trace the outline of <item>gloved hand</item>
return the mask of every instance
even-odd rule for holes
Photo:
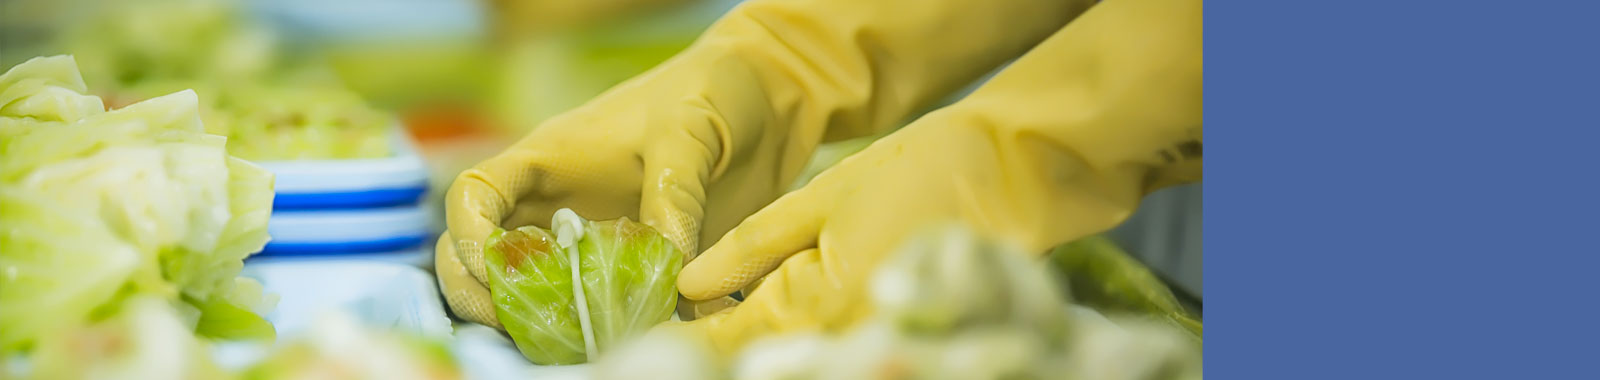
[[[1054,245],[1113,227],[1132,213],[1143,195],[1164,186],[1201,178],[1202,33],[1201,0],[1115,0],[1099,4],[1021,58],[967,98],[916,121],[849,158],[745,220],[681,272],[678,285],[688,299],[709,299],[725,295],[766,276],[742,304],[724,312],[671,328],[699,331],[721,350],[734,350],[757,336],[778,332],[843,329],[871,314],[864,287],[877,265],[909,235],[936,223],[963,222],[983,234],[1008,240],[1040,255]]]
[[[485,279],[481,245],[494,228],[546,224],[555,210],[570,207],[586,218],[601,220],[627,216],[651,225],[692,255],[702,240],[711,241],[784,191],[818,143],[868,134],[893,126],[910,113],[969,83],[1043,39],[1090,3],[1086,1],[1006,0],[984,6],[966,1],[888,1],[824,0],[804,2],[759,0],[742,4],[710,28],[692,47],[655,69],[614,88],[581,107],[547,121],[504,152],[461,174],[446,195],[448,234],[437,255],[454,255],[461,266],[447,258],[437,258],[442,288],[453,311],[470,320],[495,326],[493,307],[481,289]],[[464,271],[476,281],[448,280]]]

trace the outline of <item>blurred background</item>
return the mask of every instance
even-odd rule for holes
[[[438,230],[438,194],[458,172],[500,150],[543,120],[578,105],[602,91],[661,62],[687,46],[717,17],[738,3],[734,0],[592,0],[580,8],[575,1],[535,0],[0,0],[0,65],[8,67],[38,55],[74,54],[92,89],[114,106],[191,87],[202,95],[207,129],[230,137],[229,149],[236,155],[261,162],[371,162],[371,166],[348,166],[345,171],[380,173],[381,160],[414,154],[417,160],[386,164],[397,173],[407,173],[407,162],[420,163],[421,198],[406,219],[427,224],[425,231],[405,233],[407,241],[381,247],[367,246],[351,251],[424,250]],[[1199,313],[1202,295],[1201,186],[1189,185],[1152,194],[1134,218],[1108,235],[1165,279],[1191,309]],[[283,211],[323,217],[401,219],[393,203],[327,203],[327,193],[310,193],[300,208]],[[281,204],[284,191],[315,191],[320,179],[343,176],[288,164],[278,167]],[[277,253],[305,248],[280,244],[294,218],[274,214]],[[847,153],[864,142],[842,147],[826,147],[819,154]],[[361,206],[384,211],[357,215]],[[294,175],[303,175],[304,190],[296,187]]]

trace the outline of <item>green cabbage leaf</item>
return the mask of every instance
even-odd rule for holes
[[[586,221],[570,210],[564,209],[555,214],[549,230],[533,226],[497,231],[488,239],[485,252],[491,294],[500,320],[524,356],[537,364],[571,364],[582,363],[670,318],[677,302],[676,279],[684,256],[670,241],[648,226],[624,218],[610,221]]]

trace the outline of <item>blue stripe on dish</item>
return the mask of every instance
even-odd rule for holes
[[[408,235],[381,239],[358,241],[303,243],[269,242],[258,256],[289,256],[322,255],[357,254],[387,252],[421,247],[428,239],[427,235]]]
[[[418,202],[426,191],[426,184],[409,187],[342,192],[310,193],[276,193],[273,205],[274,210],[325,209],[342,209],[367,208],[413,204]]]

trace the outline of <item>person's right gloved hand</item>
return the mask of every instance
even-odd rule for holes
[[[711,27],[692,47],[654,69],[612,89],[579,108],[549,120],[502,153],[462,173],[445,196],[448,230],[439,246],[436,269],[449,305],[463,319],[498,326],[485,284],[482,244],[494,228],[545,224],[556,210],[568,207],[588,219],[636,218],[657,229],[691,256],[786,190],[818,143],[877,132],[894,126],[913,111],[927,106],[1030,48],[1088,7],[1092,1],[1009,0],[985,2],[967,0],[795,1],[758,0],[741,4]]]

